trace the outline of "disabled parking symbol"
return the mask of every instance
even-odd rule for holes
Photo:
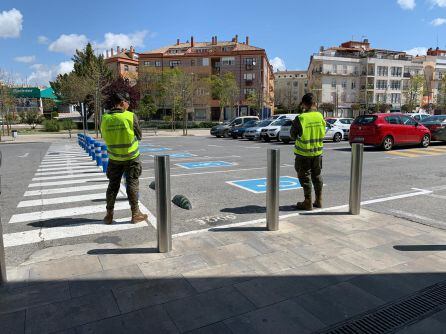
[[[223,161],[202,161],[200,162],[193,162],[177,163],[176,165],[183,168],[188,169],[208,168],[223,167],[234,166],[235,164],[236,163],[232,163]]]
[[[231,185],[256,194],[262,193],[266,193],[267,179],[265,178],[260,178],[258,179],[252,179],[242,180],[228,181],[227,183]],[[281,176],[279,186],[279,191],[293,190],[302,188],[298,179],[298,178],[287,176]]]

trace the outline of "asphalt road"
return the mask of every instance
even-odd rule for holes
[[[145,240],[154,240],[156,236],[155,228],[151,224],[133,225],[128,224],[129,211],[123,194],[118,202],[122,210],[117,210],[116,217],[120,222],[109,231],[100,223],[105,211],[104,196],[106,184],[102,174],[78,147],[73,139],[49,144],[20,144],[4,145],[0,147],[3,154],[3,164],[0,170],[2,177],[1,214],[9,264],[21,263],[36,250],[55,245],[76,244],[86,242],[128,245],[140,243]],[[186,196],[192,204],[192,211],[172,206],[172,227],[174,235],[219,226],[245,222],[264,218],[266,197],[262,190],[262,178],[266,178],[266,157],[268,148],[278,148],[281,152],[281,176],[296,177],[293,165],[292,145],[206,137],[149,137],[141,143],[143,170],[140,184],[140,201],[151,213],[155,213],[155,192],[148,186],[154,179],[153,154],[171,154],[171,186],[172,196],[179,194]],[[446,228],[444,201],[446,197],[446,145],[434,144],[430,149],[404,148],[389,153],[366,147],[364,158],[362,197],[365,208],[405,218],[417,223]],[[344,206],[348,203],[350,172],[350,148],[347,142],[329,143],[325,145],[323,165],[324,184],[324,204],[326,208]],[[296,214],[293,205],[303,198],[303,191],[299,188],[280,191],[280,215]],[[293,186],[295,180],[289,178],[283,181],[283,186]],[[249,186],[250,191],[243,187]]]

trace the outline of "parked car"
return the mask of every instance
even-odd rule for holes
[[[210,130],[210,134],[219,138],[223,136],[224,137],[229,137],[229,132],[230,128],[237,127],[241,127],[249,121],[254,120],[258,120],[260,119],[256,116],[245,116],[241,117],[238,117],[234,118],[229,122],[225,123],[215,126]]]
[[[261,130],[260,135],[260,139],[264,140],[265,141],[269,141],[274,139],[279,140],[279,136],[281,129],[282,126],[291,126],[292,122],[292,120],[287,118],[284,118],[276,120],[266,127],[262,129]]]
[[[354,120],[353,118],[326,118],[326,123],[336,126],[342,130],[343,132],[343,137],[344,139],[348,139],[349,135],[350,127]]]
[[[293,120],[300,114],[277,114],[270,117],[274,120],[278,120],[286,118],[289,119]]]
[[[429,129],[408,116],[398,113],[381,113],[383,114],[363,115],[356,118],[351,126],[349,139],[350,143],[363,143],[366,145],[380,146],[386,151],[391,150],[394,146],[420,144],[423,147],[429,147],[431,136]]]
[[[273,120],[269,119],[258,122],[254,127],[253,127],[246,129],[246,131],[244,133],[244,138],[248,139],[249,140],[256,140],[260,139],[260,133],[263,128],[267,126],[273,122]]]
[[[440,141],[446,141],[446,115],[435,115],[427,118],[422,121],[421,124],[422,124],[430,130],[431,134],[431,140]]]
[[[330,123],[326,123],[326,131],[325,135],[324,140],[331,140],[334,142],[339,142],[344,138],[344,134],[343,129],[335,125],[331,125]]]
[[[244,134],[247,129],[255,126],[260,121],[256,120],[251,120],[247,122],[242,126],[240,127],[233,127],[229,129],[229,137],[230,135],[233,139],[242,138]]]
[[[422,123],[423,121],[424,120],[432,116],[430,114],[422,113],[406,113],[405,115],[409,116],[413,118],[417,121]]]

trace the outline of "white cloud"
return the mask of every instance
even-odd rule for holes
[[[119,46],[122,48],[130,48],[130,46],[139,47],[144,47],[144,40],[148,33],[148,31],[144,30],[143,31],[139,31],[129,34],[118,33],[118,34],[113,33],[109,32],[104,35],[104,41],[100,43],[95,43],[95,48],[102,50],[113,48]]]
[[[440,26],[445,24],[446,23],[446,19],[444,18],[437,18],[435,19],[430,22],[432,24],[430,25],[436,26]]]
[[[59,38],[50,44],[48,48],[51,51],[64,53],[68,55],[73,55],[76,49],[82,49],[88,43],[88,39],[85,35],[71,34],[70,35],[62,34]]]
[[[416,5],[415,0],[397,0],[398,5],[403,9],[406,10],[412,10],[414,9]],[[437,1],[441,1],[443,0],[439,0]]]
[[[4,11],[0,12],[0,38],[15,38],[19,37],[22,29],[23,16],[19,10],[14,8],[8,11]]]
[[[48,37],[41,35],[39,37],[38,35],[37,42],[40,44],[48,44],[49,42],[49,41]]]
[[[409,50],[407,50],[403,51],[410,55],[414,56],[421,55],[426,55],[427,53],[428,48],[424,47],[416,47]]]
[[[19,56],[14,58],[14,59],[16,62],[27,63],[31,63],[35,62],[36,58],[34,55],[30,55],[32,56]]]
[[[442,8],[446,7],[446,0],[431,0],[431,2],[432,4],[437,6],[440,7],[444,7]]]
[[[56,65],[49,66],[41,64],[34,64],[29,67],[33,70],[27,79],[30,84],[34,84],[39,85],[48,86],[50,81],[54,80],[58,74],[63,74],[71,72],[73,68],[74,63],[70,60],[71,61],[64,61]]]
[[[285,62],[281,58],[277,57],[274,57],[270,62],[274,70],[274,72],[278,71],[282,71],[286,70]]]
[[[74,62],[70,60],[71,61],[65,61],[60,63],[58,66],[57,74],[64,74],[68,73],[72,71],[74,67]]]

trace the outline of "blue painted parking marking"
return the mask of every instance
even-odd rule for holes
[[[152,148],[145,148],[143,147],[139,149],[141,153],[150,152],[159,152],[171,150],[171,148],[160,147]]]
[[[176,165],[183,168],[188,169],[208,168],[223,167],[233,166],[237,164],[223,161],[203,161],[201,162],[193,162],[177,163]]]
[[[248,191],[257,194],[266,192],[266,186],[267,178],[261,178],[259,179],[251,179],[243,180],[227,181],[227,183],[234,186]],[[279,191],[293,190],[302,188],[298,179],[298,178],[287,176],[281,176],[279,186]]]
[[[171,153],[173,154],[168,154],[170,157],[175,158],[184,158],[195,157],[196,155],[189,153]]]

